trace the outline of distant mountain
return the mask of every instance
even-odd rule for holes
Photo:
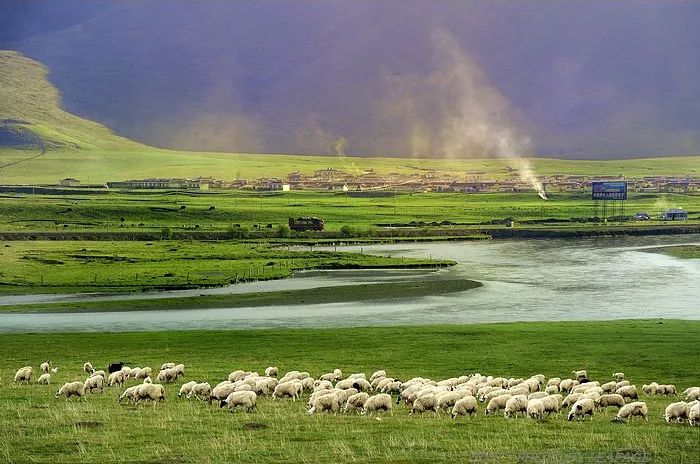
[[[233,152],[331,153],[342,148],[352,154],[457,157],[497,156],[505,151],[571,158],[635,157],[700,152],[700,58],[698,54],[700,3],[582,0],[568,2],[477,0],[333,0],[302,2],[288,0],[224,1],[149,0],[124,2],[9,0],[0,5],[0,48],[16,49],[46,65],[68,111],[99,122],[133,139],[164,147]]]

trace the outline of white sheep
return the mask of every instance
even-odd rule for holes
[[[379,371],[375,371],[370,377],[369,381],[371,382],[376,379],[379,378],[385,377],[388,375],[387,374],[385,370],[377,370]]]
[[[365,403],[369,397],[369,394],[364,392],[359,392],[349,397],[343,408],[344,412],[348,412],[349,410],[353,410],[359,413],[364,407]]]
[[[694,400],[690,405],[689,409],[688,420],[690,426],[700,425],[700,401]]]
[[[638,393],[635,385],[627,385],[619,388],[614,392],[620,395],[624,398],[628,398],[632,400],[638,399]]]
[[[73,382],[66,383],[59,389],[55,395],[55,399],[64,394],[67,400],[72,396],[76,396],[79,398],[84,398],[85,393],[84,386],[83,382],[77,381]]]
[[[306,391],[313,391],[314,387],[315,380],[311,377],[307,377],[301,380],[303,390]]]
[[[50,372],[50,360],[45,361],[47,362],[41,363],[40,368],[43,373],[45,373],[45,374]]]
[[[373,412],[384,411],[392,412],[392,403],[391,396],[387,394],[376,394],[378,395],[371,396],[365,401],[362,412],[362,415],[366,415],[368,413],[371,415]]]
[[[187,394],[188,400],[193,396],[198,400],[204,400],[209,398],[211,394],[211,388],[209,383],[205,382],[199,383],[192,387],[191,391]]]
[[[171,362],[167,362],[163,364],[162,364],[160,368],[160,370],[170,369],[174,367],[175,365],[175,363]]]
[[[497,396],[493,398],[489,401],[485,410],[484,411],[484,415],[489,415],[498,411],[505,408],[506,404],[513,396],[509,394],[502,394],[504,395]]]
[[[181,385],[180,389],[178,393],[178,397],[189,396],[190,393],[195,385],[197,385],[197,381],[191,381]]]
[[[39,384],[43,384],[50,385],[51,381],[51,374],[49,373],[44,373],[38,378],[37,383]]]
[[[263,395],[267,396],[272,395],[274,389],[278,384],[277,378],[272,377],[260,377],[256,379],[254,391],[259,395]]]
[[[126,381],[126,377],[124,371],[123,372],[122,370],[111,373],[108,378],[108,386],[112,387],[117,385],[121,387],[125,382]]]
[[[645,395],[651,396],[656,395],[657,388],[659,387],[659,384],[655,382],[651,382],[649,385],[645,384],[642,386],[642,390]]]
[[[228,375],[227,380],[232,383],[235,382],[245,379],[246,375],[247,375],[245,371],[241,370],[237,370],[232,372]]]
[[[341,403],[338,396],[332,392],[328,394],[323,394],[317,395],[314,399],[311,407],[308,411],[309,414],[313,414],[317,412],[329,411],[335,414],[340,410]]]
[[[241,406],[245,408],[247,413],[257,410],[257,396],[255,392],[249,391],[239,391],[229,394],[220,404],[221,408],[228,406],[231,412],[234,412],[234,408]]]
[[[676,422],[682,422],[688,419],[689,411],[689,407],[688,403],[682,401],[669,404],[665,409],[664,417],[667,423]]]
[[[527,406],[529,401],[526,396],[522,395],[510,397],[506,403],[504,413],[504,417],[509,418],[515,416],[519,413],[525,415],[527,411]]]
[[[677,394],[677,390],[674,384],[667,384],[665,385],[658,385],[656,394],[659,395],[670,396],[668,395],[676,396]]]
[[[615,390],[616,390],[624,386],[628,386],[631,385],[630,381],[626,380],[623,380],[616,382],[616,385]]]
[[[559,413],[561,409],[562,400],[563,400],[562,396],[558,394],[550,395],[546,397],[539,399],[542,401],[544,408],[544,413],[548,415],[555,413]]]
[[[139,367],[135,367],[131,369],[129,373],[129,378],[133,379],[137,379],[139,374],[140,374],[141,368]]]
[[[104,387],[104,377],[103,378],[101,375],[88,377],[84,383],[84,388],[87,393],[92,393],[96,390],[99,390],[102,394]]]
[[[588,375],[586,370],[573,370],[572,373],[574,376],[576,380],[580,381],[588,378]]]
[[[559,389],[558,385],[551,385],[546,387],[545,392],[548,395],[553,395],[558,394],[560,390]]]
[[[279,383],[275,388],[272,396],[273,399],[287,397],[291,397],[293,401],[295,401],[300,398],[303,391],[303,387],[301,381],[297,380],[293,380],[283,383]]]
[[[136,385],[128,388],[122,393],[118,399],[118,403],[121,403],[122,400],[127,399],[127,402],[131,402],[136,400],[135,395],[136,390],[137,390],[140,385]]]
[[[539,399],[528,400],[526,411],[527,416],[533,419],[542,419],[544,415],[545,411],[545,407],[543,401]]]
[[[458,416],[470,416],[477,413],[478,409],[477,402],[476,398],[470,395],[467,395],[457,401],[454,405],[451,412],[451,418],[454,419]]]
[[[580,383],[576,380],[570,379],[563,379],[560,383],[560,391],[565,392],[570,392],[573,387],[579,384]]]
[[[125,379],[129,379],[130,378],[131,368],[128,366],[123,366],[120,370],[124,373]]]
[[[26,366],[19,369],[16,373],[14,377],[14,382],[19,383],[24,382],[29,385],[33,371],[33,368],[30,366]]]
[[[264,372],[266,377],[278,377],[278,368],[273,366],[270,366],[266,368]]]
[[[545,398],[551,395],[545,391],[546,392],[537,392],[531,393],[528,395],[526,395],[528,399],[528,400],[535,399],[541,399]],[[515,394],[511,395],[515,397]]]
[[[642,402],[632,402],[627,404],[620,408],[617,414],[613,419],[614,422],[624,422],[630,419],[635,416],[641,417],[648,422],[648,409],[646,403]]]
[[[402,385],[403,384],[399,381],[394,381],[384,385],[379,391],[383,393],[397,393],[399,392]]]
[[[625,380],[625,374],[621,372],[617,372],[612,375],[612,378],[617,382]]]
[[[601,396],[596,404],[599,409],[610,407],[616,407],[621,408],[625,405],[625,401],[623,397],[618,394],[613,393],[611,394],[605,394]]]
[[[144,378],[143,381],[144,384],[151,384],[152,382],[152,380],[150,376],[148,376]]]
[[[211,390],[208,400],[210,404],[214,401],[223,401],[229,395],[235,391],[238,384],[227,382],[226,383],[222,382]]]
[[[590,416],[592,421],[595,407],[594,401],[589,398],[581,398],[573,404],[567,418],[568,421],[583,419],[584,421],[586,416]]]
[[[328,390],[333,389],[333,384],[328,380],[317,380],[314,384],[314,388],[313,390],[314,392],[322,390]]]
[[[151,384],[142,384],[137,387],[134,392],[134,396],[137,403],[141,401],[165,401],[165,390],[163,385],[159,384]]]
[[[145,367],[139,369],[134,378],[137,379],[145,379],[146,377],[150,377],[152,370],[150,367]]]
[[[558,388],[562,380],[558,377],[553,377],[548,380],[546,384],[547,387],[554,385],[556,385]]]
[[[89,374],[92,374],[94,371],[95,370],[90,362],[85,362],[83,366],[84,373],[85,372]]]
[[[166,368],[159,371],[157,376],[156,381],[160,383],[169,383],[174,382],[177,378],[178,374],[174,368]]]
[[[615,381],[611,381],[601,385],[601,388],[604,394],[609,393],[614,393],[617,388],[617,382]]]
[[[692,401],[700,399],[700,387],[691,387],[683,391],[684,400],[688,401]]]
[[[94,377],[99,376],[106,380],[107,376],[104,370],[95,370],[97,371],[93,371],[89,376],[90,377]]]

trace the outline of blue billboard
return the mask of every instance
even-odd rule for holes
[[[592,181],[592,200],[627,200],[627,181]]]

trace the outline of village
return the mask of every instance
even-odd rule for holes
[[[259,191],[277,191],[304,190],[342,192],[407,192],[470,193],[513,193],[533,191],[530,183],[524,181],[514,172],[502,179],[487,178],[484,172],[468,172],[462,175],[436,171],[426,171],[419,173],[395,173],[381,174],[371,169],[363,170],[355,175],[333,167],[314,171],[311,175],[296,171],[283,178],[268,178],[224,180],[210,177],[182,178],[153,178],[110,181],[105,184],[82,184],[80,180],[73,178],[62,179],[59,183],[61,187],[84,187],[118,189],[189,189],[193,190],[232,189]],[[700,177],[648,176],[637,178],[614,176],[591,176],[562,174],[538,178],[547,193],[585,193],[590,190],[592,181],[627,181],[629,192],[672,193],[700,193]]]

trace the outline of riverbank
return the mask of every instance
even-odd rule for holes
[[[686,259],[700,259],[700,246],[696,245],[686,245],[682,246],[667,246],[648,249],[649,252],[661,253],[679,258]]]
[[[484,416],[482,403],[475,417],[453,420],[446,414],[410,417],[407,405],[394,405],[394,411],[378,420],[357,414],[307,414],[306,392],[301,401],[259,399],[257,412],[231,414],[220,408],[176,397],[181,382],[165,385],[165,403],[135,407],[116,403],[123,388],[106,388],[105,393],[88,395],[86,402],[54,400],[52,395],[63,382],[84,378],[81,365],[86,361],[103,370],[109,362],[121,360],[132,366],[158,366],[168,361],[186,364],[186,379],[218,383],[236,369],[261,372],[270,364],[279,367],[280,375],[292,369],[308,372],[315,378],[338,367],[345,374],[385,369],[388,375],[404,380],[418,375],[436,380],[473,373],[520,378],[537,374],[568,379],[573,369],[586,369],[591,379],[607,382],[613,372],[622,371],[637,388],[652,381],[675,384],[679,391],[699,382],[693,370],[700,341],[700,322],[665,320],[628,320],[611,322],[525,323],[373,328],[106,333],[22,334],[0,335],[3,352],[0,362],[0,458],[10,462],[71,463],[93,462],[96,455],[113,462],[281,462],[293,455],[296,462],[483,462],[520,463],[523,456],[544,456],[552,462],[577,462],[581,456],[603,458],[630,449],[660,464],[696,464],[698,430],[683,424],[666,424],[661,418],[664,407],[677,398],[641,396],[649,408],[649,421],[633,420],[627,424],[610,423],[616,409],[596,411],[594,421],[566,422],[565,412],[536,421],[526,418],[505,419],[501,414]],[[59,368],[50,386],[12,384],[9,380],[19,366],[38,364],[48,359]],[[586,340],[572,349],[572,341]]]
[[[115,293],[218,287],[239,283],[289,278],[297,271],[312,269],[406,269],[447,267],[456,264],[451,260],[390,257],[355,252],[304,250],[257,242],[208,242],[167,240],[147,242],[110,241],[106,242],[76,241],[5,242],[0,248],[0,294],[102,292]]]
[[[101,301],[86,301],[66,303],[53,303],[10,305],[0,306],[0,313],[76,313],[122,311],[155,311],[226,308],[251,308],[267,306],[314,305],[320,304],[390,300],[398,300],[441,295],[466,291],[483,285],[479,282],[464,279],[454,280],[444,280],[432,279],[416,281],[334,286],[295,290],[187,297],[180,297],[149,299],[133,299]]]

